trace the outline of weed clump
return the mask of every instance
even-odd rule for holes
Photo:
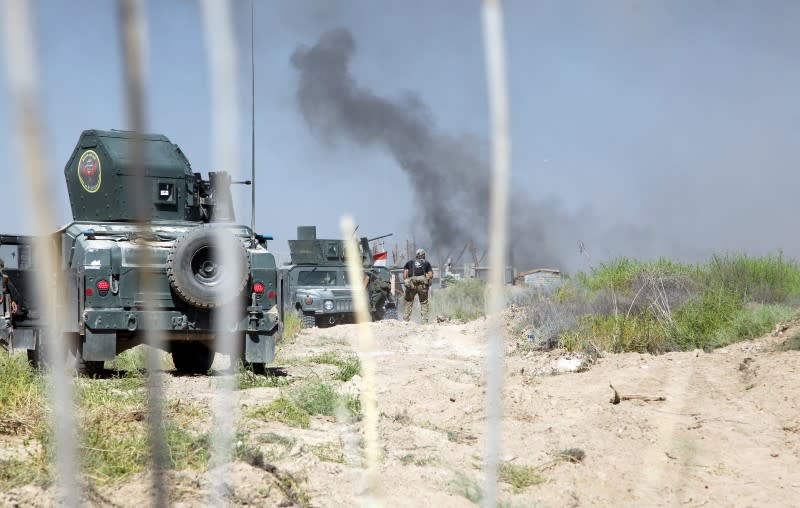
[[[341,416],[352,419],[359,417],[361,412],[360,399],[347,394],[341,395],[330,385],[319,380],[315,380],[292,388],[279,398],[267,405],[259,405],[246,411],[246,416],[264,421],[278,421],[293,427],[306,428],[310,427],[310,415],[321,415],[333,417]]]
[[[515,492],[520,492],[530,486],[540,484],[545,481],[545,477],[541,475],[538,469],[534,466],[520,465],[516,465],[509,462],[505,462],[500,464],[498,471],[498,477],[500,481],[511,485]]]
[[[343,356],[333,352],[326,352],[309,358],[310,363],[323,364],[328,364],[336,366],[340,369],[334,376],[335,379],[345,382],[349,381],[356,375],[360,375],[362,369],[360,360],[358,356],[354,354]]]
[[[309,428],[310,424],[310,414],[298,406],[292,401],[285,397],[281,397],[266,405],[259,405],[247,410],[245,414],[247,417],[257,419],[268,422],[273,421],[277,421],[292,427],[305,428]]]

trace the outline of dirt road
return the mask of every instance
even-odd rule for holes
[[[500,483],[501,500],[508,506],[794,506],[800,505],[800,351],[778,352],[778,346],[799,329],[791,328],[778,337],[769,336],[711,352],[672,353],[659,356],[607,353],[585,372],[553,374],[557,353],[518,353],[509,339],[504,390],[502,460],[511,466],[508,475],[525,471],[538,475],[536,485],[516,488],[509,483]],[[383,458],[380,468],[380,494],[385,506],[473,506],[479,496],[484,432],[484,360],[485,320],[462,324],[417,325],[413,323],[385,322],[371,324],[377,341],[379,432]],[[280,471],[292,474],[298,489],[315,506],[355,506],[364,487],[360,424],[314,415],[308,430],[245,418],[240,421],[244,433]],[[355,325],[307,330],[279,350],[287,380],[297,383],[312,378],[331,379],[333,366],[307,362],[309,357],[326,352],[350,352]],[[235,463],[229,488],[234,505],[278,506],[288,501],[274,474],[242,462]],[[170,398],[203,404],[210,403],[214,385],[208,377],[168,377],[166,389]],[[170,474],[175,507],[200,504],[207,477],[194,471]],[[140,506],[148,492],[144,477],[121,486],[100,489],[98,504]],[[242,409],[276,400],[285,388],[255,388],[237,392]],[[6,505],[25,500],[45,504],[42,492],[28,486],[0,497]],[[623,395],[664,396],[664,401],[625,400],[612,405],[610,383]],[[361,381],[358,376],[345,383],[332,381],[341,392],[358,394]],[[584,451],[583,461],[563,461],[561,453],[570,448]]]

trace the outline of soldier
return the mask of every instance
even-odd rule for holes
[[[385,280],[374,270],[366,270],[364,277],[364,284],[369,300],[370,307],[372,314],[374,320],[381,320],[384,316],[384,307],[387,302],[391,301],[391,284]]]
[[[8,312],[11,314],[17,313],[18,307],[15,301],[8,299],[9,303],[8,304],[6,296],[9,292],[8,284],[9,284],[8,276],[4,274],[3,270],[5,267],[4,260],[0,257],[0,310],[2,315]],[[6,310],[6,305],[11,306]]]
[[[428,322],[429,308],[428,297],[433,275],[431,264],[425,260],[425,251],[422,249],[417,249],[416,254],[416,259],[408,261],[405,265],[403,272],[405,291],[404,320],[409,322],[415,295],[419,296],[423,323]]]

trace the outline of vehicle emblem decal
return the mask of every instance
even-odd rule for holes
[[[100,189],[102,176],[101,171],[101,166],[99,158],[96,152],[92,150],[88,150],[82,154],[78,164],[78,177],[83,189],[90,193],[95,193]]]

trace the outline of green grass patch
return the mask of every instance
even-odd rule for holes
[[[278,421],[293,427],[306,428],[310,427],[310,415],[320,415],[353,419],[357,418],[361,415],[360,399],[349,395],[340,395],[331,385],[318,380],[314,380],[304,384],[291,387],[284,395],[267,405],[259,405],[249,409],[244,413],[248,417],[265,421]]]
[[[308,448],[319,460],[326,462],[345,464],[346,460],[344,452],[344,448],[341,442],[330,442],[316,445],[309,445]]]
[[[303,428],[309,428],[310,424],[310,417],[309,413],[288,398],[281,397],[266,405],[259,405],[249,409],[245,412],[245,416],[267,422],[274,421],[280,422],[292,427]]]
[[[82,473],[97,485],[115,483],[149,468],[148,410],[144,378],[139,368],[123,368],[127,375],[108,379],[74,378],[74,383],[77,406],[76,420],[79,433]],[[45,413],[43,377],[28,367],[26,359],[18,355],[8,356],[0,355],[0,425],[39,443],[36,453],[27,459],[6,459],[0,462],[0,485],[9,488],[31,483],[43,483],[49,481],[50,475],[49,469],[54,457],[53,447],[54,443]],[[208,437],[204,434],[196,434],[184,429],[190,422],[207,415],[203,408],[169,400],[165,405],[163,427],[167,445],[167,468],[185,469],[190,468],[201,469],[208,465]]]
[[[80,444],[84,474],[99,485],[120,481],[149,468],[148,411],[144,378],[138,375],[103,380],[80,379],[75,382],[81,409],[80,424]],[[209,436],[203,433],[194,433],[185,429],[186,422],[193,418],[205,415],[204,411],[194,405],[168,401],[165,405],[166,417],[162,425],[167,447],[167,469],[202,469],[207,466],[209,454]]]
[[[293,340],[300,332],[303,328],[301,320],[294,312],[288,312],[284,314],[282,339],[287,340]]]
[[[484,282],[478,279],[464,279],[455,282],[443,289],[437,289],[431,293],[430,304],[430,311],[433,316],[441,316],[461,321],[469,321],[485,315],[485,294],[486,286]]]
[[[349,395],[340,395],[331,385],[318,380],[314,380],[305,384],[296,387],[289,391],[289,397],[295,404],[311,415],[336,416],[340,408],[344,413],[344,417],[356,418],[361,414],[360,399]]]
[[[752,257],[742,254],[714,255],[701,269],[701,276],[706,285],[715,288],[723,288],[739,296],[746,302],[769,303],[779,303],[800,296],[800,268],[796,261],[787,259],[780,253],[776,255]]]
[[[292,448],[297,441],[293,438],[284,436],[276,433],[268,432],[268,433],[259,435],[255,438],[259,443],[268,444],[276,444],[288,449]]]
[[[498,477],[500,481],[511,485],[514,491],[518,493],[530,486],[540,484],[545,481],[545,477],[541,475],[537,467],[525,465],[516,465],[509,462],[504,462],[499,465],[498,472]]]
[[[438,460],[434,457],[418,457],[412,454],[407,454],[400,457],[399,459],[402,465],[406,466],[413,465],[421,467],[433,465],[437,464]]]
[[[19,487],[24,485],[44,483],[48,476],[48,471],[45,463],[35,460],[22,460],[13,458],[7,459],[0,459],[0,491],[5,491]]]
[[[0,434],[6,434],[28,436],[36,433],[44,421],[45,394],[43,377],[28,365],[26,356],[19,354],[7,354],[3,352],[0,355]]]
[[[328,352],[310,357],[308,361],[312,363],[321,364],[330,364],[340,368],[334,376],[335,379],[346,382],[355,376],[361,374],[361,363],[359,357],[354,354],[343,356],[333,352]]]
[[[773,330],[776,324],[789,320],[796,315],[796,311],[789,306],[778,304],[768,304],[764,305],[754,304],[744,308],[736,314],[727,326],[719,329],[710,342],[702,347],[707,349],[725,346],[741,340],[745,340],[762,336]]]

